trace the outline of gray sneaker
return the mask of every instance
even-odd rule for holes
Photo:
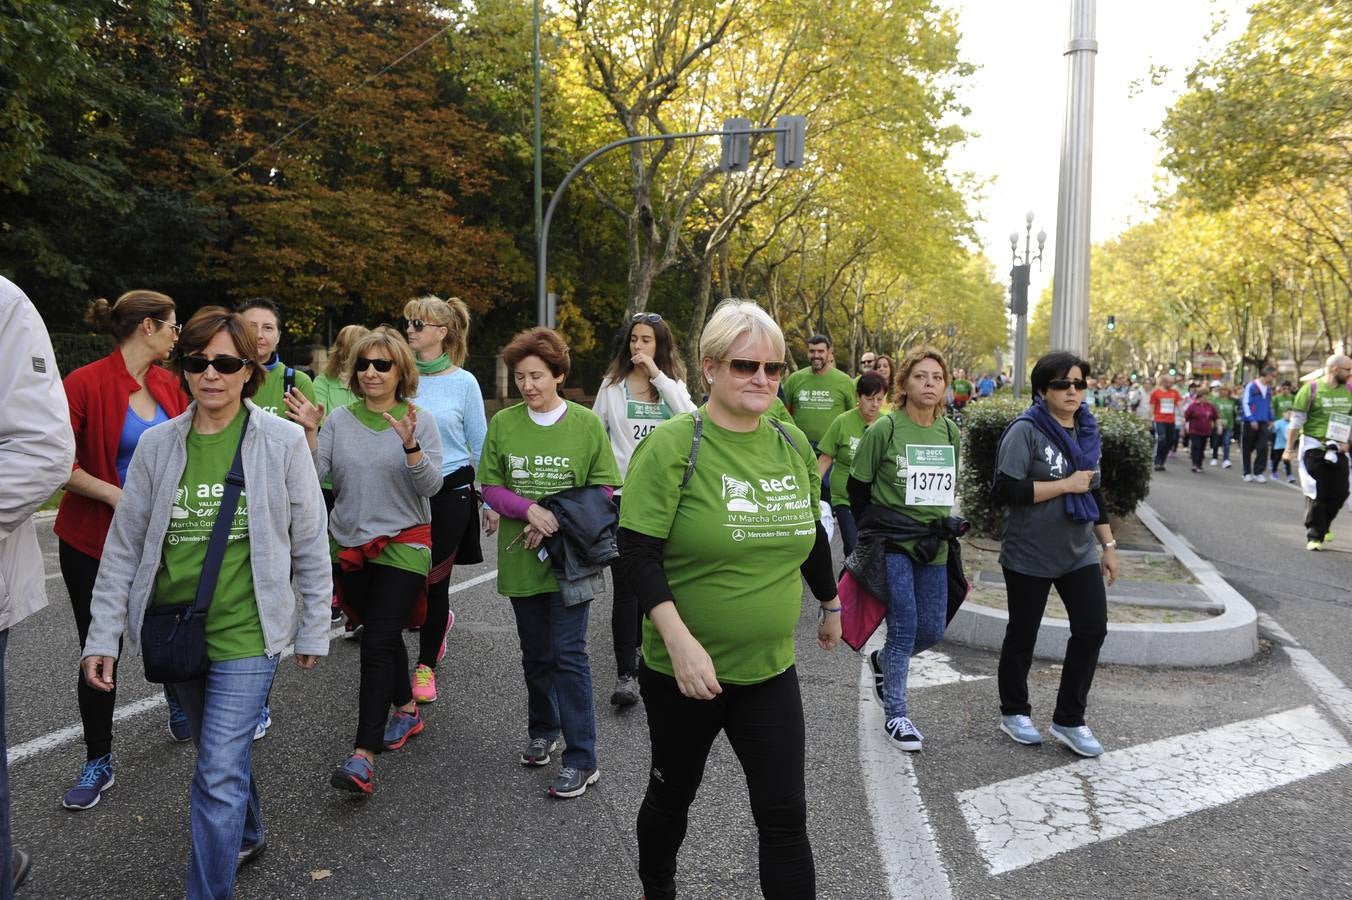
[[[538,767],[546,765],[551,761],[551,754],[559,748],[559,739],[531,738],[519,757],[522,765]]]
[[[1051,735],[1079,755],[1085,757],[1097,757],[1103,753],[1104,749],[1087,726],[1064,726],[1053,724],[1049,727]]]
[[[629,674],[620,676],[610,699],[611,704],[620,707],[628,707],[637,703],[640,698],[640,687],[637,679],[634,675]]]
[[[1025,715],[1001,715],[999,729],[1016,742],[1025,745],[1033,746],[1042,744],[1042,737],[1034,725],[1030,717]]]
[[[564,767],[558,776],[550,786],[548,790],[549,795],[556,798],[571,798],[579,796],[586,792],[587,787],[599,781],[599,768],[579,769],[571,767]]]

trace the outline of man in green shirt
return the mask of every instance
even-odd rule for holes
[[[1348,383],[1352,376],[1352,357],[1335,353],[1326,362],[1323,377],[1304,385],[1295,397],[1285,457],[1288,462],[1299,456],[1303,491],[1307,497],[1305,523],[1307,531],[1306,550],[1319,551],[1333,541],[1332,522],[1349,497],[1349,442],[1352,438],[1352,389]]]
[[[1232,395],[1232,389],[1218,381],[1211,381],[1211,387],[1217,391],[1217,395],[1210,400],[1219,412],[1221,431],[1212,435],[1212,458],[1210,464],[1213,468],[1218,465],[1218,451],[1223,458],[1223,468],[1231,468],[1230,447],[1234,432],[1236,401]]]
[[[297,388],[312,404],[317,400],[312,380],[307,374],[280,361],[277,350],[281,335],[280,310],[276,303],[265,297],[255,297],[242,302],[236,309],[255,331],[259,362],[267,372],[266,380],[251,400],[260,408],[275,415],[286,417],[286,407],[282,397],[289,387]]]
[[[808,339],[807,348],[809,367],[795,372],[784,381],[785,404],[797,425],[805,433],[814,450],[827,428],[840,414],[856,405],[854,382],[830,362],[832,344],[829,337],[818,334]]]

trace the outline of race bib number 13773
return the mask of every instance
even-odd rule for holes
[[[951,445],[908,445],[906,451],[908,465],[905,503],[909,506],[940,506],[951,507],[955,501],[956,475],[956,461],[954,449]]]

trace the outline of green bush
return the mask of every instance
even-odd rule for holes
[[[1005,510],[993,502],[990,493],[998,442],[1005,429],[1027,406],[1027,401],[999,397],[968,405],[964,412],[963,468],[959,483],[960,511],[977,533],[999,535]],[[1148,495],[1152,468],[1154,441],[1149,425],[1131,413],[1101,409],[1095,411],[1102,439],[1101,471],[1104,498],[1110,514],[1120,516],[1130,513]]]
[[[83,366],[103,358],[111,351],[113,344],[111,337],[104,335],[60,333],[50,334],[59,370],[63,377]]]

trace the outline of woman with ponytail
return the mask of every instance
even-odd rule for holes
[[[172,298],[147,289],[123,293],[114,304],[99,298],[91,304],[85,321],[115,339],[116,345],[109,356],[71,372],[64,381],[76,443],[76,461],[53,527],[59,541],[59,564],[70,599],[82,648],[91,623],[90,603],[106,539],[136,445],[145,431],[184,412],[188,402],[176,377],[161,366],[173,349],[180,331]],[[117,694],[91,688],[77,673],[77,696],[87,754],[78,783],[63,795],[63,807],[81,811],[97,804],[103,790],[112,786],[112,723]],[[169,728],[175,741],[189,741],[188,719],[166,687],[170,711]]]

